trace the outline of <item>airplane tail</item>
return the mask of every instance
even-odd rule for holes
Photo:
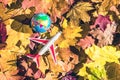
[[[39,65],[40,67],[39,60],[40,55],[36,54],[27,54],[26,56],[32,59],[33,59],[33,60],[39,68]]]

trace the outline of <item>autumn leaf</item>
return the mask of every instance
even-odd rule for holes
[[[73,69],[74,69],[75,65],[78,64],[78,59],[79,61],[78,57],[79,56],[71,52],[69,48],[63,48],[59,50],[60,55],[63,61],[59,60],[58,63],[59,67],[60,65],[61,67],[63,70],[63,71],[67,72]]]
[[[53,22],[53,23],[57,21],[57,17],[58,18],[62,20],[64,14],[68,11],[70,7],[73,3],[74,0],[54,0],[51,8],[51,12],[49,12],[50,15]],[[64,6],[64,7],[63,8],[63,6]]]
[[[93,65],[96,63],[87,63],[89,64],[84,64],[84,65],[80,70],[78,74],[79,75],[84,77],[84,79],[95,80],[102,80],[100,79],[106,80],[107,78],[106,72],[104,68],[104,65],[103,67],[95,66]]]
[[[23,0],[22,4],[22,8],[25,9],[32,7],[35,7],[36,10],[35,13],[39,13],[42,12],[43,14],[43,12],[46,13],[47,13],[47,11],[51,8],[51,4],[52,0]]]
[[[98,64],[101,66],[105,64],[107,62],[115,62],[119,64],[119,60],[118,60],[120,56],[119,52],[120,52],[119,50],[118,52],[115,47],[109,46],[105,46],[101,48],[97,46],[96,47],[95,45],[91,47],[86,49],[85,52],[92,60],[98,62]],[[99,63],[100,63],[101,64],[99,64]],[[96,65],[97,65],[97,64],[96,63]]]
[[[112,24],[107,24],[107,26],[104,32],[102,31],[98,28],[91,30],[90,33],[94,38],[98,39],[98,43],[97,44],[98,46],[102,46],[110,44],[112,44],[113,38],[113,34],[116,30],[117,26],[115,22],[112,22]]]
[[[107,14],[109,9],[110,9],[110,7],[114,6],[118,6],[120,3],[119,4],[120,1],[118,0],[104,0],[100,6],[98,12],[98,14],[102,15],[106,15]]]
[[[93,9],[92,5],[88,2],[80,2],[78,3],[74,6],[73,7],[69,12],[67,15],[68,18],[69,16],[71,20],[72,19],[74,21],[78,21],[80,19],[84,21],[85,22],[86,22],[90,21],[90,17],[88,13],[86,12],[92,10]]]
[[[94,80],[99,79],[104,79],[106,80],[107,78],[106,71],[104,66],[105,66],[107,62],[114,62],[119,64],[120,53],[119,55],[120,51],[117,51],[115,47],[111,46],[105,46],[100,48],[100,47],[94,45],[91,47],[86,49],[85,52],[93,61],[88,63],[82,64],[84,65],[80,70],[78,74],[85,77],[86,78],[90,80],[92,80],[96,79]]]
[[[110,16],[105,16],[99,15],[95,21],[94,25],[91,25],[90,27],[91,29],[97,27],[99,27],[103,32],[106,28],[108,23],[109,25],[111,22],[110,18],[108,17]]]
[[[88,36],[87,35],[84,39],[80,39],[80,41],[76,44],[79,46],[83,48],[84,49],[88,48],[89,47],[94,44],[94,40],[95,41],[92,37]]]
[[[77,41],[76,37],[81,37],[81,34],[80,33],[82,30],[80,26],[77,26],[72,22],[67,23],[69,22],[65,19],[65,21],[64,19],[62,25],[63,31],[62,36],[60,38],[56,43],[57,43],[60,48],[67,48],[70,46],[68,45],[73,45],[74,46]],[[58,44],[58,43],[59,43],[60,44]]]
[[[0,0],[0,3],[1,1],[4,5],[11,4],[11,3],[17,1],[15,0]]]

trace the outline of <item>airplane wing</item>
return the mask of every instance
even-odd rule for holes
[[[56,58],[54,45],[52,44],[49,49],[50,52],[54,62],[57,63],[57,59]]]
[[[35,42],[38,43],[43,44],[44,45],[48,43],[48,40],[44,39],[34,38],[30,38],[30,40]]]

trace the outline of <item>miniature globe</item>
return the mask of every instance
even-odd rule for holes
[[[37,32],[43,33],[47,31],[49,28],[50,30],[51,20],[50,18],[47,14],[41,13],[34,15],[31,20],[31,25],[34,31]]]

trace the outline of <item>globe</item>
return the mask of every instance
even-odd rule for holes
[[[49,29],[50,29],[51,24],[51,20],[49,16],[47,14],[43,13],[39,13],[39,14],[34,15],[31,20],[31,25],[34,31],[36,32],[43,33],[47,31]]]

